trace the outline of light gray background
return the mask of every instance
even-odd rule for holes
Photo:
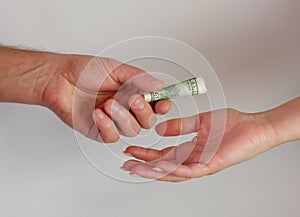
[[[300,91],[299,66],[300,58],[300,4],[299,0],[205,1],[147,1],[141,0],[111,1],[89,0],[85,1],[57,0],[48,1],[32,0],[1,0],[0,27],[0,43],[10,45],[31,47],[38,49],[69,53],[95,54],[113,43],[132,37],[148,35],[167,36],[187,43],[203,54],[215,68],[224,89],[228,106],[249,112],[261,111],[270,108],[299,95]],[[300,142],[293,142],[274,149],[240,165],[230,168],[215,175],[178,184],[154,182],[139,184],[132,184],[115,180],[101,174],[88,163],[79,150],[73,131],[67,127],[47,109],[39,107],[11,104],[0,104],[0,111],[0,215],[9,217],[26,216],[88,217],[101,216],[109,217],[132,216],[190,216],[219,217],[262,216],[266,217],[299,216],[300,182],[299,164]]]

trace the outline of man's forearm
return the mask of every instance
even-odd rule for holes
[[[42,104],[42,98],[43,90],[51,78],[51,73],[55,71],[56,64],[52,64],[50,60],[53,58],[54,54],[43,52],[20,50],[10,48],[6,47],[0,47],[0,102],[13,102],[33,104]]]

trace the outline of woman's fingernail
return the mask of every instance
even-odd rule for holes
[[[162,169],[158,167],[155,167],[151,169],[157,172],[163,172],[163,170]]]
[[[141,177],[137,174],[133,173],[130,173],[128,174],[134,177]]]
[[[129,156],[129,157],[133,157],[133,155],[124,151],[123,150],[123,154]]]
[[[144,108],[144,104],[143,100],[139,97],[133,102],[135,103],[133,103],[135,107],[139,109],[143,109]]]
[[[121,166],[120,169],[124,171],[129,171],[129,169],[123,166]]]

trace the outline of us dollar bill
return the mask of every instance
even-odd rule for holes
[[[204,79],[201,77],[196,77],[189,79],[176,84],[171,85],[159,91],[150,92],[146,92],[141,95],[144,97],[145,101],[150,102],[156,101],[164,99],[171,99],[179,97],[190,96],[202,94],[206,93],[207,91],[206,85]]]

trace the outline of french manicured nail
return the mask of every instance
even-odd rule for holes
[[[141,177],[139,175],[134,173],[132,173],[128,174],[134,177]]]
[[[163,170],[161,168],[155,167],[151,169],[157,172],[163,172]]]
[[[123,154],[129,156],[129,157],[133,157],[133,155],[124,151],[123,150]]]
[[[129,171],[129,169],[123,166],[121,166],[120,169],[124,171]]]
[[[133,102],[135,103],[133,103],[135,107],[139,109],[143,109],[144,108],[144,104],[143,100],[139,97]]]

